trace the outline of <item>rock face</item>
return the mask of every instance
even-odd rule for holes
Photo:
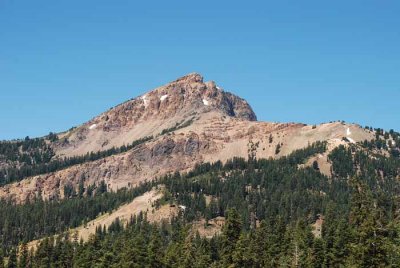
[[[121,146],[147,136],[156,136],[166,129],[174,127],[187,121],[192,121],[197,119],[202,115],[209,112],[218,112],[227,116],[244,120],[255,121],[256,116],[249,104],[244,100],[217,87],[214,82],[203,82],[203,77],[196,73],[192,73],[176,80],[164,86],[155,89],[143,95],[123,103],[96,117],[74,130],[62,135],[63,139],[55,146],[56,153],[62,156],[81,155],[91,151],[98,151],[108,149],[114,146]]]
[[[188,171],[200,163],[219,161],[224,162],[234,157],[246,157],[250,154],[258,158],[278,157],[289,154],[294,150],[303,148],[316,141],[327,141],[330,150],[341,144],[372,139],[375,134],[356,125],[337,122],[312,126],[296,123],[278,123],[258,122],[252,109],[246,101],[217,87],[214,82],[203,82],[203,78],[198,74],[190,74],[175,81],[115,107],[73,130],[59,135],[60,140],[52,145],[58,156],[82,155],[92,151],[104,150],[114,146],[120,146],[147,136],[153,136],[152,139],[124,153],[114,155],[95,161],[73,166],[56,172],[28,178],[20,182],[0,187],[0,197],[13,198],[20,203],[32,198],[40,192],[45,199],[64,198],[63,187],[69,185],[78,188],[79,183],[84,177],[84,186],[97,185],[103,180],[110,189],[115,190],[124,187],[132,187],[141,182],[178,171]],[[280,151],[275,153],[279,143]],[[173,130],[164,132],[168,127]],[[320,159],[326,159],[325,155]]]

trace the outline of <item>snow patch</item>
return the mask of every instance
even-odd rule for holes
[[[186,206],[182,205],[179,205],[179,208],[183,210],[186,210]]]
[[[149,103],[149,100],[147,99],[147,95],[144,95],[140,98],[143,100],[145,108],[146,107],[147,107]]]
[[[163,95],[160,97],[160,101],[164,101],[168,96],[167,93],[166,95]]]
[[[203,104],[207,106],[209,105],[209,101],[205,99],[203,99]]]
[[[217,86],[215,87],[219,90],[221,90],[221,88]]]
[[[351,133],[350,128],[347,128],[346,134],[347,136],[351,135]]]
[[[352,143],[356,143],[352,138],[348,137],[346,138]]]
[[[91,130],[96,128],[97,124],[91,124],[93,125],[89,126],[90,131]]]

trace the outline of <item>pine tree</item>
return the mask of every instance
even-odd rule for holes
[[[318,238],[316,239],[315,239],[313,247],[313,262],[312,260],[313,267],[318,268],[322,268],[324,264],[324,254],[325,256],[323,241],[323,240]]]
[[[182,246],[182,254],[180,260],[181,258],[180,264],[181,262],[181,267],[193,267],[196,260],[196,250],[192,240],[192,237],[189,235],[186,239]]]
[[[345,261],[348,256],[349,252],[349,243],[351,239],[351,233],[348,222],[343,219],[338,222],[337,227],[334,234],[332,248],[332,260],[331,265],[335,266],[336,267],[343,266],[345,265]]]
[[[210,244],[209,244],[207,239],[200,239],[198,235],[197,234],[196,243],[196,259],[195,263],[193,267],[197,267],[200,268],[204,267],[208,267],[210,266],[212,261]]]
[[[314,170],[319,170],[319,166],[317,161],[316,160],[312,162],[314,163],[312,165]]]
[[[313,237],[310,226],[304,221],[300,220],[297,224],[294,235],[294,263],[301,267],[311,267],[312,261],[312,251],[311,251],[313,244]]]
[[[386,267],[388,264],[388,251],[389,243],[387,237],[387,232],[386,227],[379,217],[380,213],[375,201],[369,188],[357,178],[353,178],[351,181],[353,192],[351,199],[351,204],[350,223],[354,228],[352,247],[351,252],[352,257],[350,262],[363,267]]]
[[[281,149],[281,145],[279,142],[276,146],[275,150],[275,154],[279,154]]]
[[[228,266],[233,263],[232,260],[232,253],[234,250],[237,242],[240,236],[242,227],[242,222],[238,213],[236,209],[232,208],[227,211],[226,216],[226,220],[225,224],[223,228],[222,237],[222,257],[224,265]]]
[[[167,267],[178,267],[180,262],[181,254],[181,249],[182,245],[181,244],[177,242],[172,242],[168,247],[166,251],[165,258],[164,257]]]
[[[147,249],[145,243],[144,237],[142,233],[138,233],[140,234],[135,235],[134,239],[127,245],[126,244],[127,249],[121,259],[122,263],[130,267],[145,267],[147,262],[147,258],[146,257],[147,253]]]
[[[104,268],[108,267],[112,267],[113,264],[115,260],[115,256],[114,256],[113,252],[106,251],[101,257],[100,259],[100,263],[99,267],[104,267]]]
[[[254,267],[253,258],[253,257],[249,249],[250,241],[247,235],[243,233],[242,233],[239,238],[236,244],[235,250],[231,253],[232,255],[232,261],[233,265],[230,267],[238,267],[236,268],[245,267]]]
[[[149,267],[161,267],[164,256],[163,251],[162,239],[160,234],[158,230],[153,228],[150,241],[147,248],[148,264]]]

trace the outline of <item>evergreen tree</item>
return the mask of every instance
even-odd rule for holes
[[[387,237],[387,228],[379,217],[380,213],[376,203],[373,199],[372,194],[368,187],[357,178],[353,178],[351,181],[353,192],[351,200],[351,205],[350,224],[355,227],[353,233],[354,238],[352,243],[351,252],[352,253],[350,262],[363,267],[386,267],[388,264],[388,250],[389,244]]]
[[[154,228],[152,231],[151,238],[147,248],[148,263],[148,267],[162,267],[162,263],[164,258],[164,254],[163,250],[162,239],[160,234],[158,230]]]
[[[314,170],[319,170],[319,166],[317,161],[315,160],[314,160],[312,165]]]
[[[324,247],[323,240],[318,238],[316,239],[315,239],[313,247],[313,255],[312,266],[316,268],[320,268],[324,267],[324,263],[325,257]]]
[[[242,227],[242,222],[240,216],[235,208],[232,208],[227,211],[226,216],[226,220],[225,224],[223,228],[222,237],[222,257],[224,265],[228,266],[233,263],[232,257],[232,253],[234,250],[237,242],[240,236]]]
[[[344,266],[345,265],[345,261],[349,254],[349,244],[351,240],[351,232],[349,224],[347,220],[343,219],[341,219],[338,223],[333,237],[332,252],[332,258],[331,265],[335,266],[336,267]]]
[[[236,244],[236,246],[233,252],[231,252],[232,256],[232,265],[229,267],[254,267],[254,261],[253,263],[254,258],[251,251],[249,246],[250,242],[249,238],[246,234],[242,233],[239,238]]]
[[[194,244],[193,243],[191,235],[189,235],[186,239],[182,246],[182,254],[180,260],[181,258],[180,264],[181,262],[181,267],[194,267],[194,266],[196,259],[196,249]]]

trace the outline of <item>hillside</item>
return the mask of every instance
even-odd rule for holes
[[[399,245],[397,241],[398,231],[400,183],[400,159],[378,155],[371,157],[367,147],[355,144],[339,145],[327,155],[332,164],[331,177],[325,176],[314,166],[310,167],[302,166],[308,159],[326,153],[329,147],[326,142],[319,142],[278,159],[250,159],[236,158],[228,161],[224,166],[221,162],[200,165],[188,173],[176,174],[134,188],[113,193],[96,192],[93,197],[75,197],[57,202],[37,202],[16,206],[2,201],[0,212],[4,216],[0,221],[4,236],[3,245],[7,248],[24,238],[39,238],[51,236],[32,243],[37,247],[32,260],[36,265],[61,261],[69,265],[86,266],[114,264],[118,266],[130,261],[140,266],[152,263],[151,254],[158,252],[155,259],[161,267],[174,267],[186,262],[193,263],[200,267],[218,263],[222,268],[231,263],[246,263],[241,267],[284,266],[297,262],[303,265],[307,263],[351,265],[358,267],[381,264],[385,267],[397,263]],[[322,232],[313,233],[312,226],[322,222]],[[177,204],[182,209],[180,213],[169,215],[170,211],[176,210]],[[163,189],[158,193],[151,189],[158,185]],[[242,249],[251,257],[239,255]],[[110,254],[107,259],[100,258],[105,253]],[[167,213],[163,221],[161,209]],[[23,255],[25,245],[19,250]],[[186,259],[186,254],[190,254],[190,260]],[[69,250],[77,247],[77,252]]]
[[[117,106],[76,128],[46,140],[46,145],[51,147],[52,159],[43,164],[44,168],[37,168],[39,176],[16,177],[17,182],[8,184],[0,188],[0,197],[11,197],[19,202],[34,198],[40,192],[43,198],[50,199],[64,198],[64,187],[78,188],[79,183],[83,181],[85,188],[105,181],[110,191],[125,187],[132,187],[143,181],[178,171],[188,171],[200,163],[220,161],[224,162],[233,157],[248,157],[249,153],[258,158],[281,157],[317,141],[327,141],[332,149],[341,144],[371,140],[375,137],[374,132],[353,124],[335,122],[313,126],[297,123],[279,123],[259,122],[249,104],[244,100],[217,87],[214,82],[203,82],[203,78],[198,74],[190,74]],[[55,161],[61,161],[66,157],[73,158],[68,165],[57,164],[48,172],[42,172]],[[126,146],[142,139],[145,139],[132,148]],[[73,161],[75,157],[87,156],[84,161]],[[101,154],[107,152],[103,157],[92,157],[92,152]],[[321,166],[329,164],[320,162]]]

